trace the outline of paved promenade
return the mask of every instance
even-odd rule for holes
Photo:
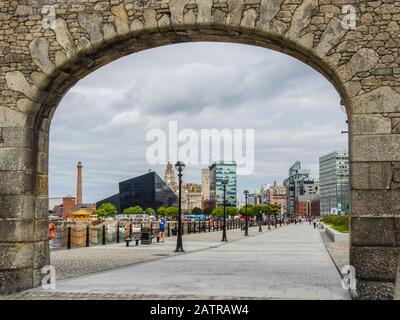
[[[185,298],[192,299],[221,299],[238,298],[261,299],[349,299],[347,292],[342,289],[340,277],[321,239],[319,232],[308,225],[292,225],[255,235],[256,228],[252,230],[254,236],[225,244],[211,241],[191,241],[187,238],[185,250],[193,252],[165,257],[160,260],[146,262],[92,274],[57,281],[56,291],[45,291],[39,288],[20,294],[15,298],[50,299],[64,298],[69,299],[173,299]],[[172,242],[163,245],[171,248]],[[189,235],[189,237],[202,236],[200,235]],[[236,231],[238,235],[243,232]]]
[[[166,238],[165,243],[160,243],[154,242],[150,245],[143,245],[135,246],[134,242],[131,243],[130,247],[126,247],[125,242],[121,240],[121,244],[111,244],[104,246],[97,246],[86,248],[79,248],[68,250],[51,251],[51,265],[55,267],[57,280],[68,278],[81,275],[103,271],[116,268],[158,259],[176,255],[174,252],[176,245],[176,237]],[[204,233],[196,233],[183,236],[184,242],[184,248],[186,252],[191,252],[205,249],[221,245],[222,232],[208,232]],[[238,230],[228,230],[227,234],[230,241],[236,241],[244,238],[244,231]],[[249,228],[249,236],[259,235],[257,227]]]

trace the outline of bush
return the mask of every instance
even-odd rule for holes
[[[321,220],[327,224],[331,225],[335,230],[342,232],[349,232],[349,216],[326,216]]]

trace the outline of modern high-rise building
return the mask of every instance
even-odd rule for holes
[[[319,192],[320,184],[319,180],[311,180],[307,181],[301,180],[297,180],[295,183],[295,211],[297,215],[304,216],[313,216],[312,212],[313,212],[312,204],[316,205],[316,202],[319,197]],[[316,213],[313,214],[316,215]]]
[[[297,197],[299,196],[302,185],[304,185],[304,182],[312,182],[312,179],[310,179],[310,170],[306,169],[301,169],[301,161],[297,161],[289,168],[289,175],[286,190],[286,210],[287,214],[292,215],[298,215],[298,206],[296,209],[296,205]]]
[[[319,160],[320,186],[320,207],[321,215],[336,214],[344,213],[349,214],[349,160],[348,151],[344,149],[338,150],[323,156]]]
[[[223,205],[224,195],[222,181],[227,180],[228,182],[226,189],[226,205],[229,207],[237,207],[237,176],[236,171],[237,167],[236,162],[219,162],[211,165],[210,168],[210,197],[214,202],[215,207]]]

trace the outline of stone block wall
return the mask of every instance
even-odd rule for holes
[[[349,142],[351,169],[351,262],[357,269],[359,298],[389,299],[393,297],[400,242],[400,68],[399,43],[400,1],[395,0],[120,0],[20,0],[0,2],[0,292],[13,292],[40,284],[40,268],[49,262],[47,232],[48,160],[49,130],[53,114],[65,93],[78,81],[94,70],[125,55],[162,45],[193,41],[226,41],[261,46],[286,53],[306,63],[324,75],[337,89],[347,110],[349,121]],[[352,26],[353,16],[357,25]]]

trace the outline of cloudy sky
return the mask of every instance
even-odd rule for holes
[[[177,121],[178,130],[189,128],[198,132],[202,129],[254,129],[255,137],[254,171],[252,175],[238,177],[238,189],[241,194],[244,189],[254,190],[265,184],[276,180],[280,182],[287,177],[288,169],[294,161],[300,160],[305,168],[311,169],[313,177],[318,177],[318,159],[320,155],[347,146],[347,136],[339,132],[346,129],[346,115],[340,110],[340,99],[334,88],[324,77],[308,66],[288,56],[262,48],[232,44],[210,43],[191,43],[174,45],[145,51],[126,57],[108,65],[88,76],[71,89],[62,101],[53,119],[51,129],[50,152],[50,197],[59,197],[75,193],[76,163],[82,160],[84,167],[84,202],[95,202],[118,192],[118,182],[143,174],[152,168],[163,178],[165,166],[149,164],[146,158],[146,152],[153,143],[145,140],[150,129],[163,129],[168,138],[168,121]],[[201,182],[201,169],[206,165],[190,165],[184,173],[186,182]]]

